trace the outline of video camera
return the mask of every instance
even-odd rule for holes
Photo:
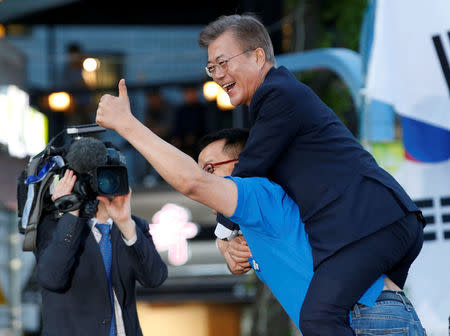
[[[61,132],[53,138],[42,152],[31,158],[27,166],[18,178],[17,196],[18,202],[19,232],[25,235],[23,246],[23,251],[34,251],[36,242],[37,227],[43,214],[53,213],[57,216],[69,211],[80,209],[80,217],[94,217],[97,207],[96,197],[100,195],[112,198],[116,195],[123,195],[129,193],[128,174],[124,157],[118,149],[108,142],[103,142],[91,136],[93,134],[107,130],[95,124],[70,127]],[[73,170],[77,179],[71,194],[57,198],[54,203],[51,199],[54,188],[67,169]],[[54,147],[53,143],[64,134],[64,146]]]

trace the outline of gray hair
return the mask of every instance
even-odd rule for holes
[[[207,25],[200,33],[198,41],[200,46],[206,48],[223,33],[227,31],[231,31],[240,44],[243,50],[253,50],[257,48],[262,48],[264,51],[268,62],[275,64],[275,60],[272,42],[268,33],[265,27],[255,16],[247,14],[242,15],[234,14],[236,15],[222,16]]]

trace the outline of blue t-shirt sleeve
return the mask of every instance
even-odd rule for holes
[[[258,208],[257,200],[256,195],[258,192],[255,188],[255,184],[250,182],[252,182],[253,178],[247,178],[244,180],[243,178],[227,176],[226,178],[230,179],[236,184],[238,192],[238,196],[237,205],[233,215],[227,218],[241,226],[248,227],[254,227],[262,223],[264,218],[261,212]]]
[[[242,227],[263,229],[269,232],[273,232],[277,230],[272,225],[279,222],[279,218],[283,218],[279,212],[283,210],[283,204],[286,194],[280,186],[270,181],[266,178],[256,177],[245,178],[233,177],[228,176],[227,178],[233,180],[237,186],[238,194],[237,206],[232,216],[228,218]]]

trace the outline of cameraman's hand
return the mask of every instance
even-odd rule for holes
[[[65,196],[71,194],[76,181],[76,176],[72,170],[67,169],[63,177],[56,185],[52,195],[51,198],[52,201],[55,202],[55,200],[63,196]],[[79,210],[75,210],[70,212],[68,212],[76,216],[80,215],[79,214]]]
[[[118,84],[119,96],[117,97],[107,94],[101,97],[97,110],[96,121],[100,126],[114,130],[118,132],[125,130],[128,123],[134,119],[134,117],[131,112],[129,99],[124,79],[121,79]]]
[[[136,228],[134,220],[131,217],[131,205],[130,201],[131,197],[131,189],[128,194],[124,195],[117,195],[111,200],[104,196],[97,196],[97,200],[99,200],[99,206],[103,206],[108,214],[108,216],[112,218],[114,222],[122,233],[125,239],[129,240],[136,235]]]

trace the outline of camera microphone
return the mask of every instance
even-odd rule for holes
[[[128,175],[123,156],[117,150],[107,147],[104,143],[97,139],[90,137],[83,137],[73,142],[70,147],[66,156],[66,160],[69,169],[73,169],[79,176],[74,188],[75,193],[92,196],[97,195],[106,195],[110,196],[127,194],[129,192]]]
[[[90,137],[84,137],[74,141],[71,145],[69,149],[66,157],[66,161],[70,169],[73,169],[76,173],[83,174],[89,172],[97,167],[106,165],[107,161],[107,151],[106,147],[103,142],[94,138]]]

